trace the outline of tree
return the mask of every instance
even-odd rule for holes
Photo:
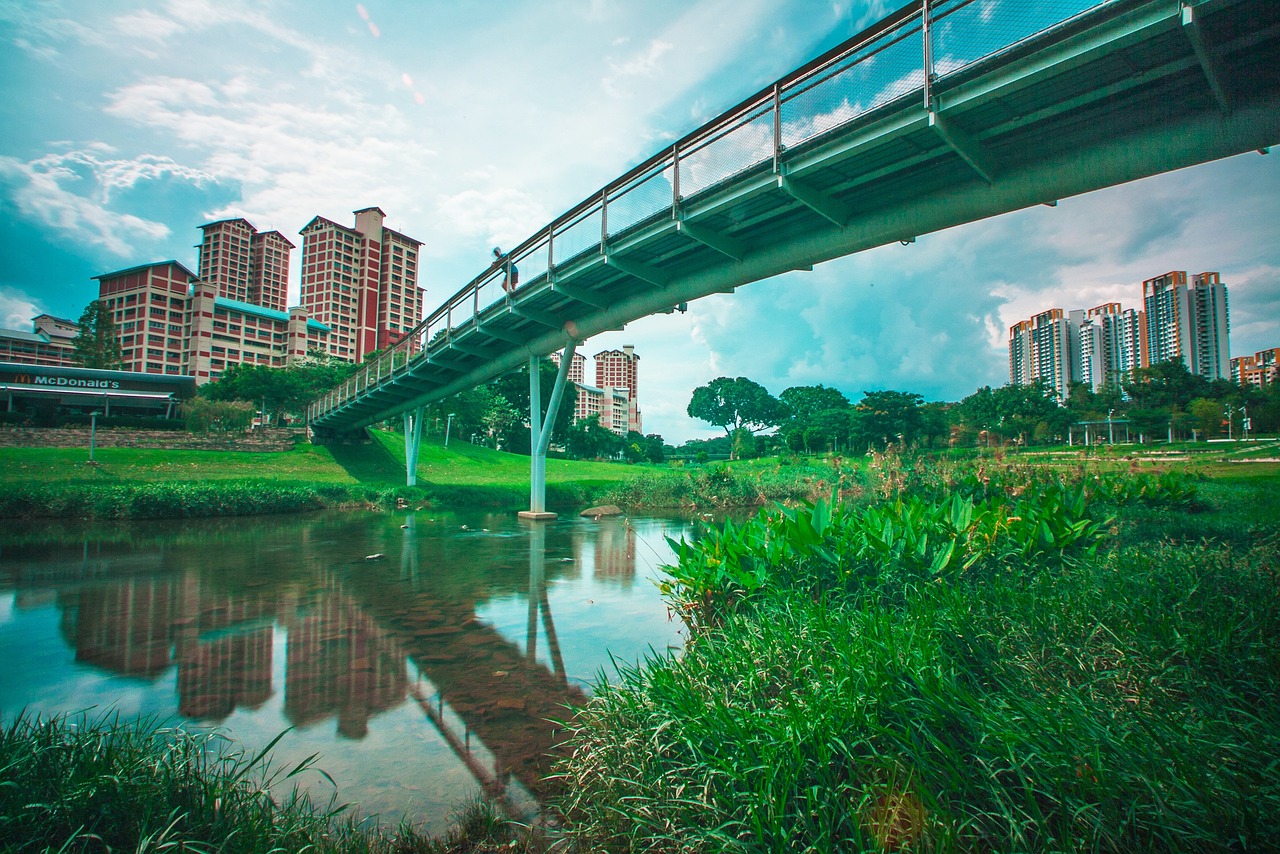
[[[1224,408],[1221,402],[1204,398],[1196,398],[1189,404],[1189,415],[1196,425],[1202,438],[1206,439],[1218,432],[1223,416]]]
[[[731,439],[744,433],[753,436],[756,432],[780,424],[785,416],[785,407],[762,386],[744,377],[737,378],[719,377],[707,385],[695,389],[687,409],[688,415],[724,429]],[[737,458],[737,452],[744,442],[735,439],[731,458]]]
[[[850,401],[837,389],[819,386],[801,386],[788,388],[778,397],[786,409],[786,418],[780,430],[788,445],[794,450],[802,450],[806,453],[812,452],[811,442],[840,441],[835,435],[848,436],[848,411],[851,406]],[[838,423],[841,418],[837,412],[843,412],[843,423]]]
[[[565,447],[570,455],[579,459],[593,459],[614,456],[623,443],[622,438],[608,429],[599,425],[599,415],[592,415],[575,422],[567,432]]]
[[[118,370],[124,367],[119,340],[111,313],[100,300],[94,300],[87,305],[78,321],[79,330],[74,342],[74,355],[76,362],[86,368],[97,369]]]
[[[1175,359],[1157,363],[1145,368],[1138,368],[1133,372],[1133,376],[1124,383],[1124,388],[1138,408],[1157,408],[1185,410],[1192,400],[1199,397],[1213,398],[1209,383],[1205,378],[1191,373],[1183,361]]]
[[[883,446],[896,441],[905,444],[911,443],[921,434],[924,423],[920,409],[923,399],[920,394],[885,390],[887,391],[864,392],[864,398],[857,405],[859,431],[869,444]]]

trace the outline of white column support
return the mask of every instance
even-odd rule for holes
[[[563,350],[557,376],[544,418],[541,411],[540,357],[531,357],[529,362],[530,384],[530,455],[531,459],[530,510],[518,512],[520,518],[539,520],[551,520],[557,518],[557,514],[547,511],[545,505],[545,479],[546,457],[553,431],[553,427],[578,342],[571,341]]]
[[[423,407],[407,411],[403,414],[406,458],[406,482],[408,486],[416,486],[416,472],[421,441],[422,423],[424,415]]]

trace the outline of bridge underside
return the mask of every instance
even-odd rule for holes
[[[342,393],[314,404],[310,422],[319,430],[351,431],[460,392],[569,344],[698,298],[896,241],[1272,145],[1280,139],[1280,4],[1269,0],[1212,0],[1191,6],[1167,0],[1118,0],[934,83],[926,94],[919,87],[859,117],[687,196],[615,233],[602,225],[601,240],[485,306],[476,292],[475,311],[464,321],[427,328],[416,352],[369,368]]]

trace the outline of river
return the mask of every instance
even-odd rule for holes
[[[338,788],[314,770],[298,777],[315,801],[353,803],[360,814],[394,825],[404,818],[440,833],[455,807],[484,796],[518,819],[533,817],[546,793],[547,755],[563,721],[613,669],[612,660],[628,662],[681,647],[684,627],[671,619],[656,586],[660,565],[672,559],[665,538],[691,534],[688,522],[649,518],[563,519],[540,523],[521,522],[511,513],[444,513],[421,510],[143,523],[0,523],[0,716],[9,721],[23,709],[44,715],[88,709],[222,728],[249,752],[288,730],[272,753],[272,768],[285,769],[312,754]]]

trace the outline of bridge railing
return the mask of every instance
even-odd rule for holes
[[[754,169],[780,170],[784,153],[819,141],[824,135],[864,119],[890,105],[915,96],[927,108],[931,86],[1114,0],[917,0],[857,36],[812,61],[718,117],[602,188],[516,247],[510,257],[520,271],[520,289],[545,281],[558,267],[608,246],[609,240],[654,219],[679,218],[682,205],[698,195]],[[478,322],[487,308],[511,297],[502,289],[502,270],[495,264],[468,283],[381,355],[308,407],[308,421],[315,421],[375,387],[390,381],[449,343],[455,334]]]

